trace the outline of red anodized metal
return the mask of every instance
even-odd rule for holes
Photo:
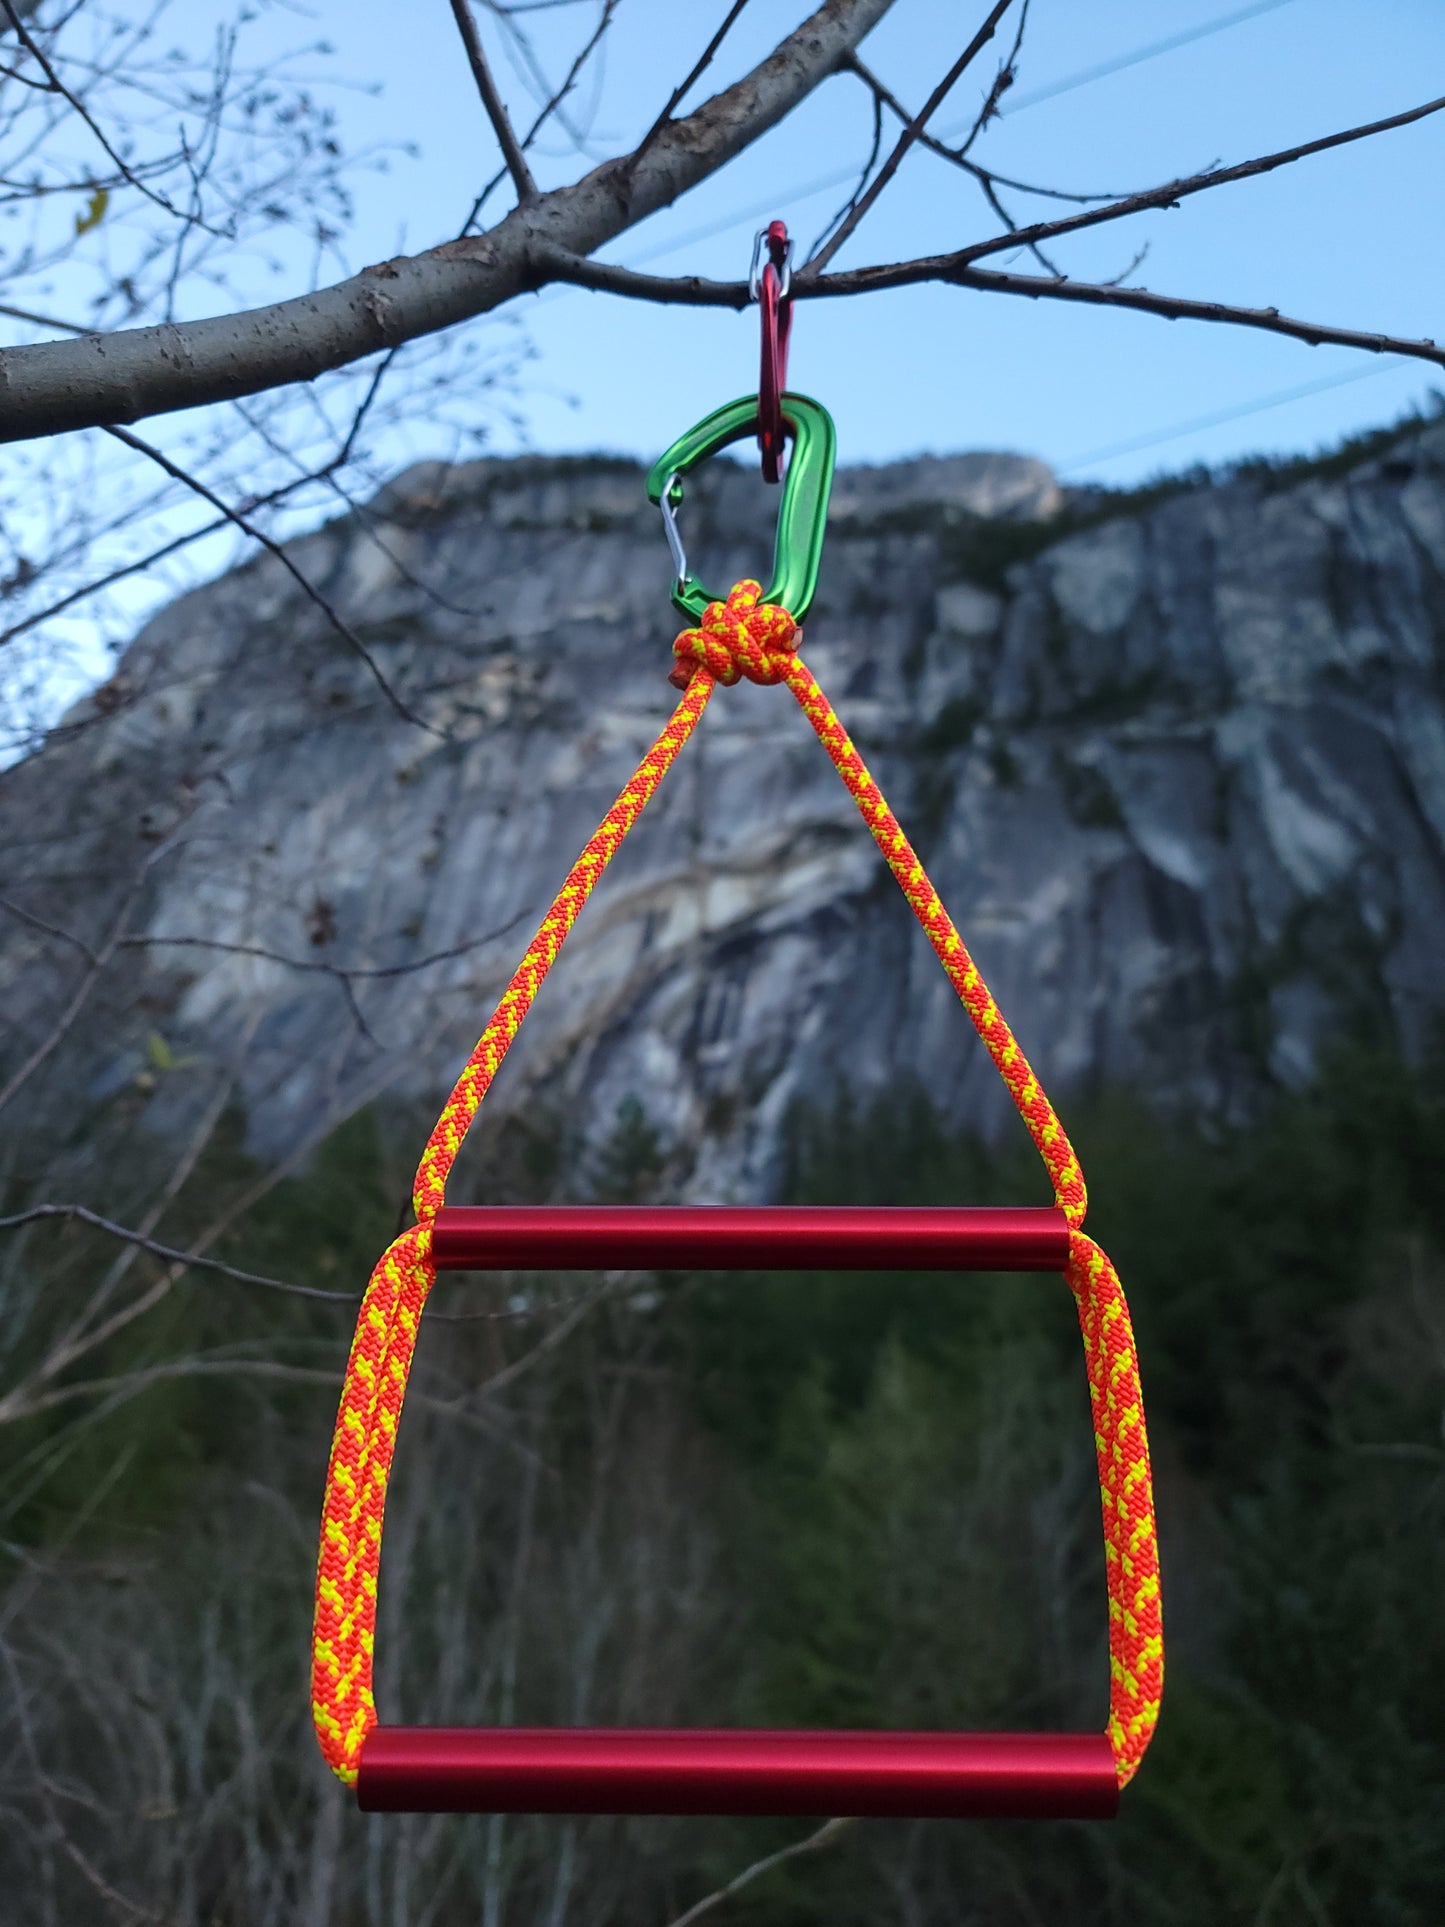
[[[787,368],[792,316],[792,297],[784,292],[783,275],[789,247],[786,225],[778,219],[770,223],[760,240],[765,240],[768,258],[761,268],[757,288],[761,321],[761,357],[759,387],[758,435],[764,481],[773,484],[780,482],[785,433],[781,399],[787,385]]]
[[[1104,1734],[958,1734],[927,1732],[809,1732],[714,1729],[469,1729],[377,1726],[364,1741],[357,1784],[358,1805],[368,1811],[826,1815],[975,1818],[1112,1818],[1120,1793],[1112,1750]]]
[[[1050,1818],[1100,1819],[1114,1816],[1120,1795],[1113,1752],[1106,1734],[794,1731],[726,1729],[429,1728],[376,1726],[364,1742],[357,1780],[357,1804],[366,1811]],[[1063,1271],[1069,1260],[1069,1227],[1057,1208],[691,1207],[444,1207],[434,1220],[432,1252],[438,1269],[746,1269],[777,1268]]]
[[[717,1269],[885,1269],[915,1271],[1062,1271],[1068,1263],[1069,1231],[1063,1212],[1053,1207],[1012,1208],[579,1206],[543,1207],[443,1207],[434,1221],[432,1250],[437,1269]]]

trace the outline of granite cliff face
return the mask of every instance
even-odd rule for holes
[[[1098,1080],[1128,1080],[1173,1103],[1237,1113],[1273,1080],[1303,1081],[1331,1034],[1378,1023],[1418,1051],[1441,1004],[1445,901],[1445,427],[1431,426],[1347,470],[1179,489],[1153,500],[1063,495],[1039,463],[979,455],[842,472],[805,653],[908,827],[1018,1036],[1056,1097]],[[147,627],[108,684],[0,785],[5,898],[25,913],[0,922],[4,1068],[13,1069],[84,998],[48,1063],[45,1087],[96,1106],[153,1081],[147,1123],[174,1131],[201,1097],[187,1063],[230,1068],[259,1149],[283,1153],[382,1094],[422,1109],[443,1093],[571,860],[671,707],[666,550],[631,463],[526,459],[409,471],[370,507],[295,544],[296,561],[363,637],[388,681],[428,727],[404,721],[271,557],[181,600]],[[487,1106],[496,1121],[537,1093],[581,1130],[599,1133],[634,1096],[677,1157],[679,1185],[696,1197],[765,1193],[790,1102],[802,1094],[918,1079],[954,1118],[994,1128],[1005,1115],[994,1074],[826,759],[785,691],[725,689],[588,908]],[[766,568],[774,500],[752,476],[718,463],[689,485],[688,551],[718,588]],[[61,928],[109,958],[101,972],[33,920]]]

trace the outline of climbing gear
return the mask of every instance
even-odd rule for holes
[[[1155,1731],[1164,1676],[1160,1592],[1147,1436],[1129,1311],[1112,1262],[1084,1232],[1085,1183],[1069,1139],[896,819],[798,651],[798,625],[812,599],[833,454],[832,423],[818,404],[787,395],[783,411],[795,437],[780,516],[774,591],[743,580],[673,644],[680,701],[570,871],[457,1081],[422,1156],[412,1197],[417,1221],[384,1252],[367,1286],[345,1375],[326,1487],[317,1582],[312,1681],[314,1719],[323,1755],[365,1808],[418,1811],[673,1812],[1101,1817],[1112,1813]],[[379,1726],[372,1694],[373,1639],[385,1494],[420,1316],[439,1268],[876,1265],[922,1269],[1044,1269],[1062,1271],[1077,1305],[1092,1405],[1105,1538],[1110,1668],[1109,1717],[1103,1734],[995,1734],[408,1728]],[[589,894],[693,731],[719,682],[785,683],[835,766],[1003,1079],[1051,1178],[1054,1206],[1009,1210],[557,1207],[549,1210],[446,1207],[446,1179],[476,1112]],[[751,399],[717,411],[665,454],[647,479],[650,498],[667,506],[682,475],[753,426]],[[705,593],[680,561],[673,599],[689,610]]]
[[[783,608],[800,626],[806,618],[816,592],[836,450],[836,431],[830,416],[820,403],[790,392],[782,397],[783,419],[794,441],[779,505],[772,579],[762,601]],[[690,573],[675,514],[683,499],[683,480],[700,464],[754,431],[757,417],[756,403],[748,396],[717,409],[671,445],[649,471],[645,484],[648,499],[660,507],[676,574],[671,598],[679,611],[697,623],[718,599]]]
[[[787,386],[787,366],[792,321],[791,278],[792,243],[784,223],[776,219],[756,235],[749,278],[749,296],[760,304],[761,356],[756,429],[764,481],[773,485],[780,480],[784,433],[781,399]]]

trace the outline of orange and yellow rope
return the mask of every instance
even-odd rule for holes
[[[892,812],[797,650],[797,627],[784,609],[762,602],[758,583],[744,581],[675,642],[672,678],[684,691],[671,718],[579,856],[464,1067],[423,1153],[413,1192],[417,1224],[396,1239],[378,1262],[365,1293],[347,1366],[327,1478],[317,1579],[312,1678],[313,1713],[323,1754],[341,1780],[354,1785],[365,1735],[376,1722],[372,1678],[377,1583],[386,1488],[420,1317],[435,1277],[430,1234],[453,1162],[494,1076],[590,892],[689,737],[719,682],[786,683],[830,756],[1003,1078],[1048,1170],[1056,1200],[1070,1224],[1069,1285],[1076,1301],[1089,1379],[1103,1512],[1108,1591],[1111,1687],[1108,1730],[1121,1786],[1134,1775],[1158,1720],[1163,1674],[1161,1602],[1149,1456],[1137,1362],[1127,1303],[1110,1259],[1081,1231],[1087,1203],[1083,1175],[1066,1134]]]

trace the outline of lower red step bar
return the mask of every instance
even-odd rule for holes
[[[878,1269],[932,1271],[1062,1271],[1068,1263],[1068,1224],[1058,1208],[752,1207],[492,1206],[442,1208],[433,1222],[433,1254],[439,1270],[531,1269]]]
[[[753,1815],[1099,1819],[1114,1817],[1119,1796],[1114,1756],[1104,1734],[955,1734],[924,1732],[806,1732],[717,1729],[468,1729],[377,1726],[365,1740],[357,1783],[358,1804],[365,1811]]]

